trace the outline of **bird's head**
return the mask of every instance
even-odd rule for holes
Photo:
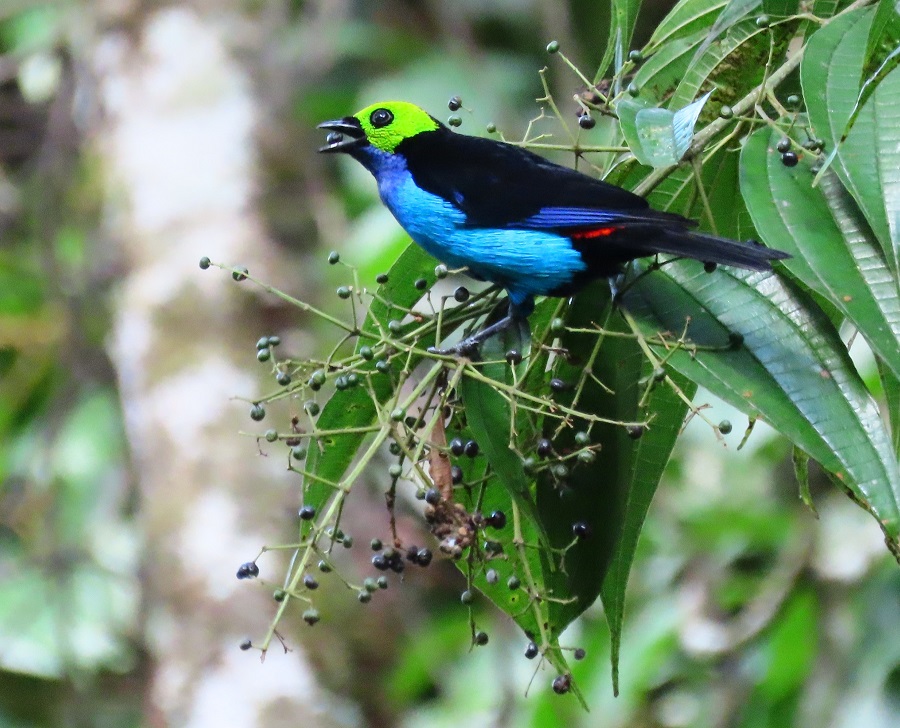
[[[318,128],[325,129],[331,132],[328,136],[326,145],[317,150],[324,153],[345,152],[354,155],[366,149],[392,155],[400,143],[421,133],[434,131],[443,128],[442,124],[419,107],[407,102],[389,101],[372,105],[351,116],[319,124]]]

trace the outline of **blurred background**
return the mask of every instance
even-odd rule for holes
[[[200,271],[198,258],[247,266],[256,277],[327,310],[338,306],[334,288],[348,281],[348,269],[325,263],[332,248],[370,285],[407,243],[361,167],[314,153],[324,138],[314,125],[386,98],[410,99],[444,119],[451,95],[463,98],[462,132],[481,135],[492,122],[509,138],[520,138],[538,110],[542,66],[561,105],[582,89],[576,76],[543,50],[553,38],[590,77],[605,47],[609,3],[589,0],[407,1],[195,0],[189,2],[1,0],[0,5],[0,728],[51,726],[580,726],[895,726],[900,724],[900,572],[884,548],[877,525],[817,472],[811,477],[818,518],[799,501],[788,444],[760,425],[738,453],[747,420],[706,395],[714,420],[733,420],[725,448],[707,428],[687,426],[651,510],[632,575],[621,662],[621,696],[611,697],[608,630],[598,605],[574,625],[563,641],[587,649],[575,672],[593,712],[549,690],[552,674],[524,658],[525,637],[482,602],[479,624],[490,624],[491,644],[471,651],[463,576],[445,561],[411,574],[366,606],[338,581],[322,579],[319,624],[310,629],[291,613],[265,660],[238,645],[266,634],[286,562],[276,551],[263,554],[257,581],[237,581],[236,568],[268,547],[295,540],[300,482],[250,435],[249,402],[276,387],[270,369],[256,363],[255,341],[277,334],[285,351],[307,357],[326,350],[335,334],[274,296],[216,269]],[[383,473],[353,493],[344,522],[358,545],[342,555],[343,569],[357,581],[370,572],[368,541],[387,534]],[[634,45],[639,48],[672,2],[646,0]],[[419,519],[402,507],[400,529],[413,541],[432,546]],[[290,403],[269,412],[275,427],[288,422]]]

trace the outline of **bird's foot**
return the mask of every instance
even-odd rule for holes
[[[466,357],[470,358],[477,353],[481,344],[494,335],[510,327],[516,321],[512,317],[508,316],[470,336],[451,347],[440,349],[436,347],[429,347],[428,352],[435,354],[449,356]]]

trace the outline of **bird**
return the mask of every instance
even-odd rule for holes
[[[533,312],[536,296],[570,297],[591,281],[604,277],[614,280],[628,261],[661,253],[753,270],[771,270],[772,262],[791,256],[753,241],[740,242],[696,231],[697,223],[678,214],[652,209],[645,198],[589,175],[552,162],[523,147],[501,141],[457,133],[418,106],[401,100],[373,104],[352,115],[317,125],[329,133],[319,152],[348,154],[373,175],[382,201],[411,239],[444,264],[466,270],[469,276],[501,286],[508,295],[508,315],[459,343],[452,351],[460,355],[471,353],[489,337],[516,323],[521,324]]]

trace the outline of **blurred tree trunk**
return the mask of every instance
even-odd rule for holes
[[[175,6],[127,19],[127,32],[109,32],[97,39],[93,59],[104,116],[96,141],[108,178],[106,221],[110,236],[122,246],[125,269],[116,306],[112,346],[139,488],[141,521],[145,538],[145,637],[152,664],[146,723],[155,726],[258,726],[335,725],[335,720],[324,715],[321,695],[303,650],[292,640],[292,651],[284,654],[276,642],[262,666],[257,653],[238,650],[243,639],[261,636],[274,609],[270,590],[235,578],[236,569],[281,530],[285,542],[291,540],[289,511],[298,501],[282,460],[258,456],[255,441],[238,437],[238,429],[251,429],[248,404],[231,398],[256,396],[262,386],[254,375],[253,342],[268,331],[261,301],[219,270],[201,271],[196,264],[203,254],[223,263],[243,264],[263,276],[277,268],[279,252],[266,235],[254,205],[259,173],[254,144],[258,110],[246,73],[226,47],[227,13],[202,17],[187,6]],[[261,576],[277,582],[281,565],[266,557]]]

